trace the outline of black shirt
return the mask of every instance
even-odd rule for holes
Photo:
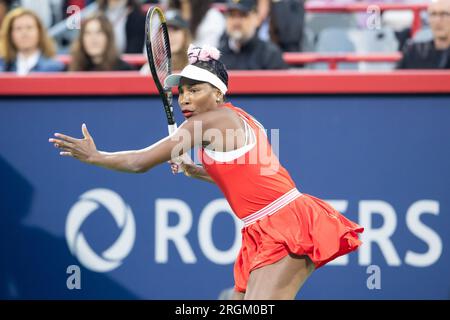
[[[412,43],[408,43],[403,51],[403,57],[401,61],[400,60],[397,66],[397,69],[450,69],[450,47],[445,50],[440,50],[436,49],[434,45],[434,41],[430,41],[428,42]]]
[[[93,64],[92,62],[88,64],[88,65],[84,71],[97,71],[95,72],[102,71],[130,71],[134,69],[129,65],[129,64],[124,61],[120,59],[117,59],[115,64],[110,68],[112,69],[105,70],[101,68],[97,65]]]
[[[229,46],[229,37],[225,35],[221,38],[220,45],[220,50],[222,54],[220,59],[229,70],[249,70],[272,69],[286,69],[287,67],[282,57],[281,50],[276,45],[271,42],[267,42],[260,39],[256,35],[248,42],[242,46],[239,52],[233,52]]]
[[[126,47],[124,53],[137,53],[142,54],[144,49],[145,31],[145,15],[143,15],[140,9],[136,8],[128,15],[125,28],[126,30]]]

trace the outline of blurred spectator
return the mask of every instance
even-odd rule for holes
[[[98,15],[84,20],[81,27],[79,36],[74,43],[72,49],[72,59],[69,67],[69,71],[124,71],[133,69],[127,63],[121,60],[115,45],[113,28],[107,17],[103,15]]]
[[[180,15],[175,12],[170,13],[168,12],[166,16],[170,42],[171,51],[172,59],[172,70],[182,70],[188,63],[187,51],[190,43],[192,42],[192,40],[188,22],[183,19]]]
[[[97,0],[99,6],[99,10],[107,16],[114,28],[116,44],[119,53],[142,53],[144,48],[145,30],[145,17],[137,0]]]
[[[433,36],[433,41],[415,43],[411,42],[406,45],[403,53],[403,57],[396,68],[401,69],[450,69],[450,0],[436,0],[431,2],[428,8],[429,21]]]
[[[0,0],[0,28],[2,23],[3,19],[6,15],[10,9],[12,5],[13,1],[14,0]]]
[[[259,21],[256,10],[256,4],[255,0],[231,0],[227,3],[226,16],[226,32],[221,40],[220,49],[222,53],[221,60],[229,70],[236,69],[284,69],[288,66],[284,63],[280,49],[272,42],[259,39],[256,33]]]
[[[166,12],[166,21],[168,29],[170,44],[171,53],[172,59],[172,70],[182,70],[188,63],[188,59],[187,52],[189,45],[191,42],[191,37],[189,29],[189,25],[175,10],[171,10]],[[141,69],[141,74],[150,74],[150,70],[147,62]]]
[[[68,13],[68,8],[74,6],[79,7],[77,8],[82,9],[86,7],[89,3],[89,1],[87,0],[63,0],[63,4],[62,8],[63,12],[62,13],[64,17],[65,17],[74,13],[74,11],[69,11]]]
[[[209,45],[214,47],[218,47],[221,36],[225,30],[225,19],[222,13],[215,8],[211,6],[211,0],[169,0],[169,8],[172,9],[180,10],[183,19],[189,22],[191,34],[193,38],[193,44],[197,46]]]
[[[53,42],[48,36],[45,28],[37,15],[32,11],[22,8],[18,8],[9,12],[4,19],[0,33],[0,71],[4,71],[15,72],[20,75],[25,75],[31,72],[48,72],[61,71],[65,68],[61,62],[51,59],[55,54],[55,47]]]
[[[270,0],[257,0],[257,8],[258,22],[258,26],[259,26],[266,20],[270,13],[271,9],[271,7],[273,4],[284,0],[274,0],[276,1]]]
[[[64,6],[65,7],[73,6],[77,6],[81,9],[85,8],[88,5],[96,1],[94,0],[63,0]]]
[[[301,47],[304,21],[304,0],[280,0],[278,1],[273,1],[271,6],[270,15],[270,39],[279,46],[282,51],[287,52],[296,52],[301,51]]]

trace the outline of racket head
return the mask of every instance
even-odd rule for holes
[[[170,88],[164,88],[164,80],[172,73],[171,53],[169,37],[166,21],[163,11],[158,7],[150,7],[147,12],[145,25],[146,41],[145,40],[147,57],[152,76],[155,84],[162,100],[169,125],[175,124],[173,113],[172,100],[172,94]]]

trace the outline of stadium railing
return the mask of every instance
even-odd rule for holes
[[[369,72],[346,71],[338,72],[314,72],[302,70],[281,71],[230,71],[229,90],[229,95],[250,94],[369,94],[446,94],[450,93],[450,71],[421,71]],[[34,96],[83,95],[87,96],[116,95],[140,95],[145,96],[156,95],[157,91],[149,75],[141,75],[136,72],[71,72],[69,73],[36,73],[23,77],[5,73],[0,74],[0,96]]]
[[[401,59],[402,55],[400,52],[394,53],[380,53],[360,54],[346,53],[348,54],[312,53],[302,53],[300,52],[296,53],[293,52],[289,53],[284,53],[283,57],[287,64],[291,66],[297,66],[306,64],[321,63],[327,63],[330,70],[337,70],[338,63],[380,62],[396,62]],[[139,68],[147,62],[145,56],[138,54],[122,54],[122,59],[134,67]],[[66,55],[59,55],[58,59],[67,65],[70,61],[70,56]]]

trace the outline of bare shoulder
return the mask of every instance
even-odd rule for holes
[[[233,111],[227,108],[216,108],[218,109],[211,110],[198,115],[193,116],[185,122],[193,122],[200,121],[202,125],[203,129],[215,128],[224,130],[227,129],[238,129],[242,128],[242,123],[238,115]]]

